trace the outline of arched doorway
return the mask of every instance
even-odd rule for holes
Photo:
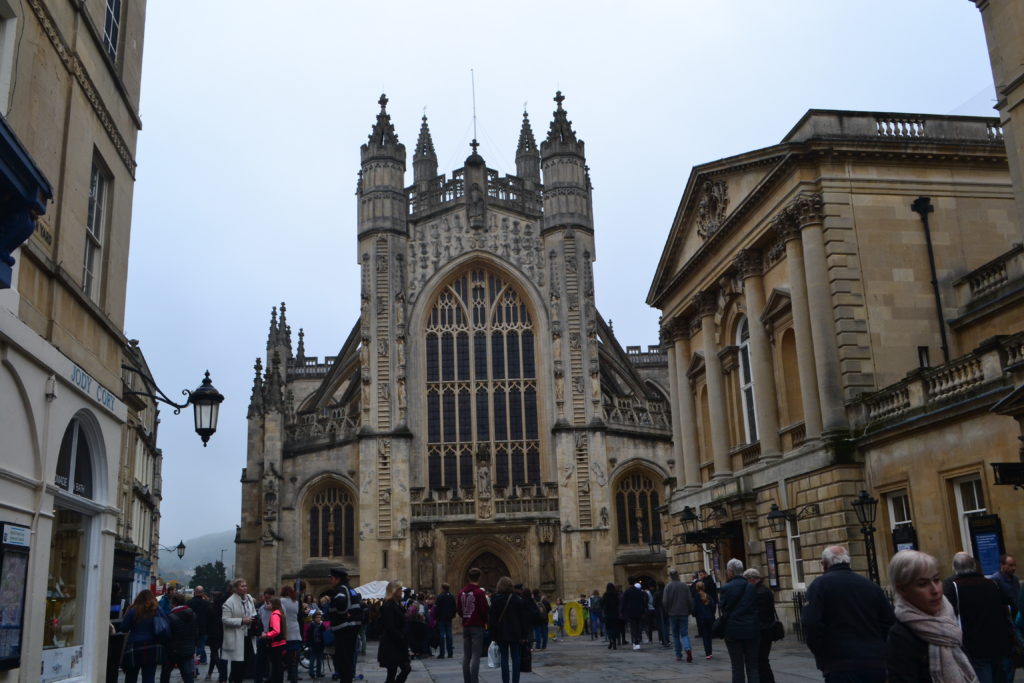
[[[475,558],[470,566],[481,569],[480,586],[489,590],[494,590],[499,579],[504,576],[511,576],[509,569],[501,559],[491,552],[485,552]]]

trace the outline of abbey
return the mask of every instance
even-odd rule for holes
[[[636,574],[653,574],[664,568],[664,554],[651,552],[661,533],[660,512],[677,472],[672,458],[667,356],[656,347],[623,349],[597,311],[592,267],[596,251],[590,179],[582,142],[573,131],[559,92],[547,136],[539,146],[524,112],[513,176],[488,169],[475,140],[462,168],[441,176],[425,116],[413,156],[413,183],[406,187],[406,156],[381,96],[380,110],[361,155],[358,189],[358,260],[361,271],[361,314],[335,357],[306,357],[302,329],[295,349],[284,303],[272,316],[265,358],[258,359],[248,417],[248,454],[242,477],[242,521],[236,537],[238,574],[261,586],[301,577],[315,587],[326,583],[327,568],[344,564],[357,583],[392,577],[424,590],[437,590],[442,582],[460,586],[470,566],[482,568],[487,586],[506,574],[531,587],[570,595]]]

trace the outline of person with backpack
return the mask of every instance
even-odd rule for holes
[[[605,638],[605,628],[603,607],[601,597],[597,589],[594,589],[588,601],[588,606],[591,624],[591,639]]]
[[[538,622],[534,630],[534,649],[539,650],[546,649],[548,641],[548,616],[552,608],[550,602],[536,588],[533,592],[533,599],[537,607],[540,617]]]
[[[160,679],[161,683],[169,683],[171,673],[176,666],[179,670],[183,683],[193,683],[194,677],[193,665],[196,654],[197,634],[198,630],[196,616],[192,609],[187,606],[185,596],[180,593],[176,593],[171,596],[171,611],[168,618],[170,629],[170,634],[165,651],[165,657],[162,667]]]
[[[360,594],[348,586],[348,572],[341,568],[332,568],[329,577],[332,586],[324,593],[330,597],[329,618],[335,642],[334,661],[335,671],[343,683],[350,683],[354,680],[355,670],[356,642],[363,620],[365,609]]]
[[[323,677],[324,634],[325,628],[322,617],[322,613],[318,610],[312,610],[312,620],[306,624],[304,639],[309,648],[309,671],[311,679],[318,679]]]
[[[463,655],[462,666],[464,683],[479,683],[479,667],[480,657],[483,650],[484,630],[488,617],[488,604],[486,594],[479,584],[482,571],[476,567],[469,569],[468,576],[469,581],[458,594],[457,607],[463,626]]]
[[[272,597],[269,604],[270,612],[267,630],[261,634],[261,638],[267,643],[266,651],[270,670],[270,683],[283,683],[284,677],[284,653],[286,652],[287,632],[288,625],[280,597]]]
[[[163,639],[161,635],[169,626],[164,617],[159,611],[158,604],[150,590],[141,590],[132,605],[126,612],[119,626],[120,631],[128,634],[123,663],[126,683],[136,683],[141,671],[143,683],[154,683],[157,665],[164,660]]]

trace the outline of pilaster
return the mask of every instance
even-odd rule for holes
[[[695,299],[695,304],[701,318],[701,326],[704,343],[705,367],[711,427],[711,436],[715,478],[730,476],[732,472],[728,449],[728,430],[724,380],[716,337],[715,316],[718,304],[718,292],[714,290],[706,290],[699,293]]]

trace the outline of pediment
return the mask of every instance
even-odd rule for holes
[[[789,154],[783,146],[775,146],[695,167],[692,172],[680,202],[648,296],[648,303],[657,306],[656,302],[664,291],[670,290],[672,279],[695,257],[713,250],[715,242],[741,220],[758,201],[762,194],[777,183]]]
[[[787,313],[791,310],[791,297],[788,289],[784,288],[774,288],[770,294],[765,304],[761,317],[761,322],[766,324]]]
[[[1019,418],[1024,415],[1024,384],[1022,384],[1000,400],[992,407],[991,412],[1003,415],[1011,416]]]
[[[687,369],[687,375],[691,380],[705,373],[705,361],[703,353],[699,352],[694,352],[691,357],[691,361]]]

